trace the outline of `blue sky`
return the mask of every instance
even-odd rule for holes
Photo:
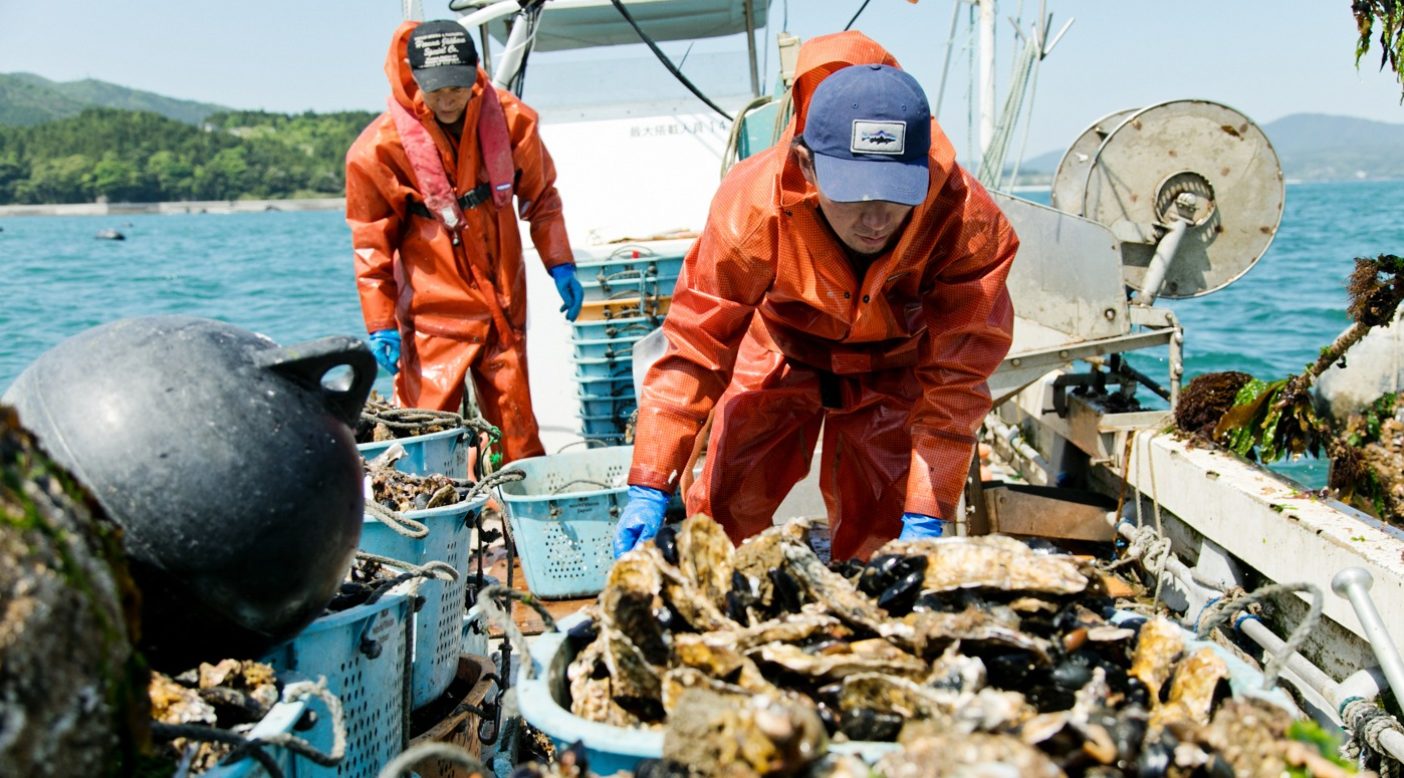
[[[1295,112],[1331,113],[1404,123],[1399,87],[1389,75],[1377,71],[1377,52],[1357,72],[1353,60],[1355,33],[1348,0],[1182,0],[1174,4],[1150,0],[1046,0],[1056,30],[1071,17],[1075,22],[1039,71],[1026,156],[1066,147],[1089,123],[1110,112],[1177,98],[1208,98],[1229,104],[1263,124]],[[222,4],[148,0],[70,3],[0,0],[0,72],[28,71],[59,81],[91,77],[176,97],[278,111],[376,109],[384,103],[385,87],[381,64],[388,35],[400,18],[400,0],[246,0]],[[939,82],[955,0],[872,0],[856,26],[886,46],[934,93]],[[789,29],[804,38],[842,28],[862,0],[789,0]],[[941,119],[962,153],[967,149],[966,26],[962,20]],[[1009,19],[1022,11],[1029,22],[1037,15],[1037,0],[1004,0],[1000,7],[999,68],[1004,72],[1014,52]],[[745,50],[736,38],[699,45],[693,53]],[[770,34],[781,27],[786,2],[771,0]],[[446,0],[424,0],[427,16],[450,17]],[[682,57],[684,44],[664,46],[674,57]],[[646,58],[636,47],[626,47],[618,54]],[[544,65],[571,55],[540,55]],[[527,98],[545,86],[528,84]]]

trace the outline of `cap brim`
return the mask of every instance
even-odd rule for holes
[[[929,183],[929,170],[924,160],[917,162],[906,162],[895,159],[874,158],[860,159],[840,159],[815,153],[813,157],[819,187],[824,196],[836,202],[888,201],[910,206],[918,205],[926,199]]]
[[[471,87],[476,81],[476,72],[471,68],[459,65],[453,65],[421,69],[412,71],[415,80],[422,91],[430,92],[445,88],[458,87]]]

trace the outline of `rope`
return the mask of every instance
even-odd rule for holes
[[[425,537],[428,533],[427,526],[396,511],[389,509],[374,501],[366,501],[364,508],[365,514],[377,519],[386,525],[396,533],[411,539],[419,539]]]
[[[262,749],[260,743],[233,732],[203,725],[183,724],[169,724],[161,722],[151,722],[151,732],[153,737],[160,740],[174,740],[180,738],[192,741],[223,743],[237,746],[222,762],[233,761],[248,756],[254,758],[272,778],[285,778],[283,773],[275,760]]]
[[[1342,745],[1339,752],[1341,756],[1355,761],[1362,772],[1366,769],[1370,756],[1374,754],[1379,759],[1378,772],[1382,777],[1401,776],[1401,766],[1399,762],[1387,756],[1381,741],[1384,732],[1393,730],[1404,734],[1404,728],[1396,719],[1374,703],[1357,697],[1351,697],[1341,707],[1340,712],[1343,723],[1351,735]]]
[[[536,611],[542,618],[547,629],[554,632],[557,628],[554,618],[534,595],[514,590],[499,584],[484,587],[478,596],[477,603],[484,613],[486,619],[501,628],[507,640],[513,648],[527,663],[527,678],[532,677],[533,668],[524,635],[516,625],[504,603],[521,602]],[[503,668],[504,673],[509,672],[510,668]]]
[[[289,684],[283,689],[282,698],[285,702],[299,702],[315,695],[324,701],[331,717],[333,732],[333,745],[330,753],[324,753],[303,739],[287,733],[276,733],[256,738],[251,738],[229,731],[201,725],[152,723],[152,734],[160,739],[171,740],[179,738],[196,741],[234,744],[235,748],[220,761],[221,765],[232,764],[247,756],[254,758],[272,778],[284,778],[278,763],[264,750],[264,746],[282,747],[325,767],[336,767],[344,758],[346,737],[343,710],[339,699],[327,690],[325,677],[320,677],[317,682],[302,681]]]
[[[1227,622],[1234,614],[1270,597],[1285,593],[1306,592],[1311,596],[1309,611],[1278,650],[1271,653],[1264,669],[1264,689],[1274,688],[1280,670],[1290,656],[1295,653],[1308,636],[1318,627],[1322,611],[1322,595],[1319,588],[1309,583],[1272,584],[1261,587],[1250,594],[1229,592],[1221,599],[1207,606],[1198,617],[1197,637],[1203,639],[1215,628]]]
[[[401,753],[384,766],[378,774],[378,778],[399,778],[410,774],[409,768],[431,759],[444,760],[465,768],[470,775],[490,776],[494,774],[476,757],[457,745],[438,741],[427,741],[410,747]]]
[[[525,472],[519,469],[497,471],[485,476],[473,485],[466,495],[465,500],[470,502],[475,498],[491,489],[499,487],[508,483],[524,480],[526,476]]]
[[[469,426],[460,414],[454,412],[414,408],[387,407],[371,410],[363,410],[361,417],[374,423],[383,424],[393,431],[404,431],[416,429],[436,424],[448,424],[454,427],[464,427]]]
[[[346,737],[343,709],[339,698],[328,690],[324,676],[315,681],[301,681],[286,685],[283,694],[284,701],[297,702],[314,696],[320,698],[326,706],[332,721],[333,743],[329,753],[323,753],[307,741],[287,733],[278,733],[262,738],[264,742],[283,747],[324,767],[335,767],[342,761],[345,755]]]

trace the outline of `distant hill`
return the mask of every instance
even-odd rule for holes
[[[1301,180],[1340,180],[1362,178],[1404,178],[1404,125],[1349,117],[1318,114],[1293,114],[1261,126],[1278,154],[1286,178]],[[1042,175],[1047,179],[1055,172],[1064,152],[1060,148],[1026,160],[1020,166],[1021,178]]]
[[[31,73],[0,74],[0,125],[29,126],[78,115],[85,108],[110,108],[150,112],[188,124],[196,125],[212,114],[229,109],[218,105],[171,98],[92,79],[68,82],[55,82]]]

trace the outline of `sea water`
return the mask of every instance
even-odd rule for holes
[[[335,334],[364,335],[355,285],[349,231],[340,212],[271,212],[241,214],[186,214],[83,217],[16,217],[0,219],[0,388],[7,387],[31,360],[60,341],[87,328],[119,318],[155,314],[184,314],[213,318],[262,333],[285,345]],[[1347,326],[1345,284],[1355,257],[1404,252],[1404,181],[1289,184],[1281,227],[1269,250],[1242,278],[1220,291],[1199,298],[1157,301],[1175,312],[1185,328],[1185,380],[1204,372],[1233,369],[1271,380],[1301,370]],[[1324,482],[1325,463],[1307,459],[1280,469],[1312,487]],[[1137,358],[1142,371],[1164,378],[1164,354]],[[94,237],[105,228],[119,230],[127,240],[105,240]],[[1046,192],[1024,195],[1046,204]],[[376,386],[386,393],[389,382],[382,376]]]

